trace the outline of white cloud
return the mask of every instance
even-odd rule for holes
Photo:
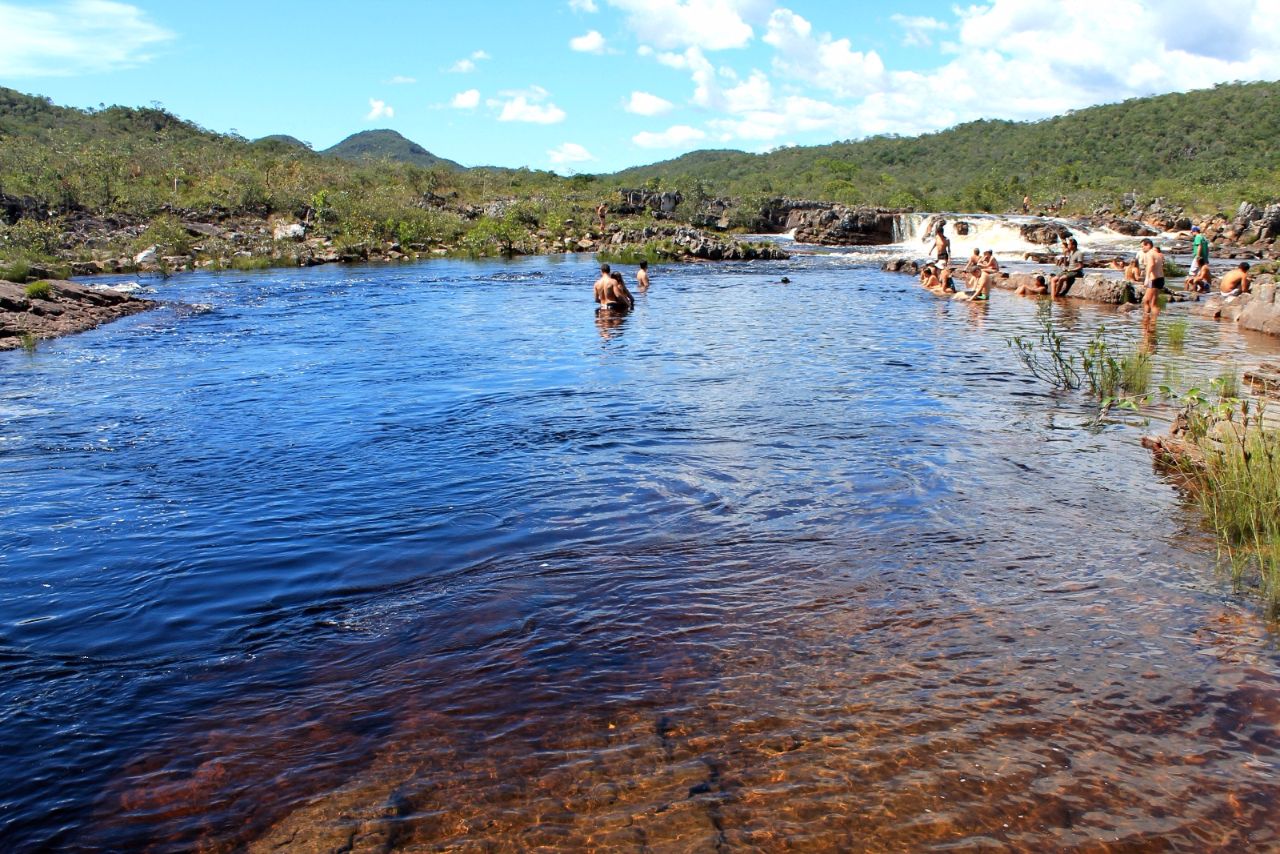
[[[632,141],[637,145],[644,148],[672,148],[684,146],[707,137],[704,131],[685,125],[675,125],[660,133],[648,132],[641,132],[632,137]]]
[[[136,66],[152,60],[152,48],[175,38],[173,34],[149,20],[144,12],[133,5],[105,0],[71,0],[38,8],[0,2],[0,28],[4,43],[0,53],[0,77],[70,76],[107,72]]]
[[[477,62],[487,60],[491,58],[489,54],[483,50],[475,50],[468,57],[458,60],[446,70],[450,73],[469,73],[475,71],[477,67]]]
[[[569,6],[571,10],[583,13],[594,13],[598,12],[598,8],[594,0],[569,0]]]
[[[754,37],[754,31],[748,20],[757,18],[765,8],[772,6],[772,0],[608,0],[609,4],[627,13],[627,26],[641,42],[669,50],[696,47],[712,51],[743,47]]]
[[[774,70],[780,74],[830,92],[839,97],[854,97],[868,94],[881,88],[884,68],[882,60],[875,51],[865,52],[853,51],[849,39],[835,39],[829,34],[813,35],[811,23],[787,9],[779,9],[771,15],[763,41],[775,48]]]
[[[383,101],[369,98],[370,111],[365,118],[366,121],[372,121],[383,118],[394,118],[394,109]]]
[[[598,31],[592,30],[587,33],[578,37],[572,38],[569,43],[572,50],[580,52],[594,53],[599,54],[604,52],[605,44],[605,39]]]
[[[474,109],[480,104],[480,92],[476,89],[470,89],[465,91],[457,93],[451,101],[450,106],[459,109]]]
[[[550,94],[540,86],[533,86],[526,90],[500,92],[500,99],[491,99],[486,102],[488,106],[499,110],[498,120],[524,122],[542,124],[553,124],[563,121],[566,117],[566,113],[548,99]]]
[[[413,84],[417,82],[416,78],[406,76],[396,75],[389,79],[387,82],[395,85],[402,85]]]
[[[933,45],[932,35],[948,29],[947,24],[934,18],[925,16],[911,16],[899,14],[893,14],[889,18],[904,29],[903,44],[910,47],[929,47]]]
[[[645,116],[654,116],[663,114],[670,111],[674,106],[671,102],[658,96],[645,92],[633,91],[625,107],[626,111],[635,114]]]
[[[556,148],[547,151],[547,155],[551,162],[558,165],[586,162],[595,159],[586,148],[579,144],[570,142],[566,142]]]

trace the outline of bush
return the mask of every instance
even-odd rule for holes
[[[11,262],[5,266],[0,268],[0,278],[9,281],[20,284],[25,282],[31,277],[31,266],[25,260],[19,259]]]
[[[52,286],[50,282],[46,281],[38,281],[27,285],[25,289],[25,294],[28,299],[34,299],[49,300],[52,296]]]

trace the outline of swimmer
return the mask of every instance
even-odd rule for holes
[[[597,311],[613,311],[620,312],[630,310],[634,305],[634,300],[622,281],[621,274],[612,272],[610,267],[607,263],[600,266],[601,275],[594,284],[593,296],[597,304]]]
[[[637,286],[638,290],[642,293],[646,293],[649,287],[650,283],[648,272],[648,261],[642,260],[639,264],[639,269],[636,276]]]
[[[1048,286],[1043,275],[1036,275],[1033,282],[1020,284],[1014,292],[1015,296],[1036,296],[1048,293]]]

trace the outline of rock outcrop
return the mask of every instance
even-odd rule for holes
[[[629,247],[639,250],[647,245],[657,243],[660,251],[686,258],[717,261],[726,260],[786,260],[790,256],[778,247],[768,244],[746,243],[737,240],[720,238],[692,228],[680,226],[651,226],[639,229],[620,229],[614,232],[608,246],[616,251]]]
[[[47,296],[28,296],[29,287],[0,279],[0,350],[22,347],[24,334],[40,340],[84,331],[116,319],[153,308],[156,303],[111,290],[96,289],[65,281],[48,281]]]
[[[1043,245],[1051,245],[1063,242],[1068,238],[1072,236],[1072,232],[1066,227],[1059,223],[1050,221],[1046,222],[1027,223],[1019,227],[1021,237],[1028,242]]]

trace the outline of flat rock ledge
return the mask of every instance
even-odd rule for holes
[[[37,339],[47,339],[85,331],[117,319],[151,309],[157,303],[114,291],[94,289],[67,281],[50,280],[48,298],[27,297],[27,286],[0,280],[0,351],[23,347],[23,335],[29,335]]]
[[[1277,284],[1270,275],[1262,275],[1253,283],[1253,292],[1235,297],[1224,297],[1219,294],[1210,295],[1194,309],[1193,313],[1211,319],[1234,322],[1242,329],[1280,336],[1280,303],[1277,299]]]

